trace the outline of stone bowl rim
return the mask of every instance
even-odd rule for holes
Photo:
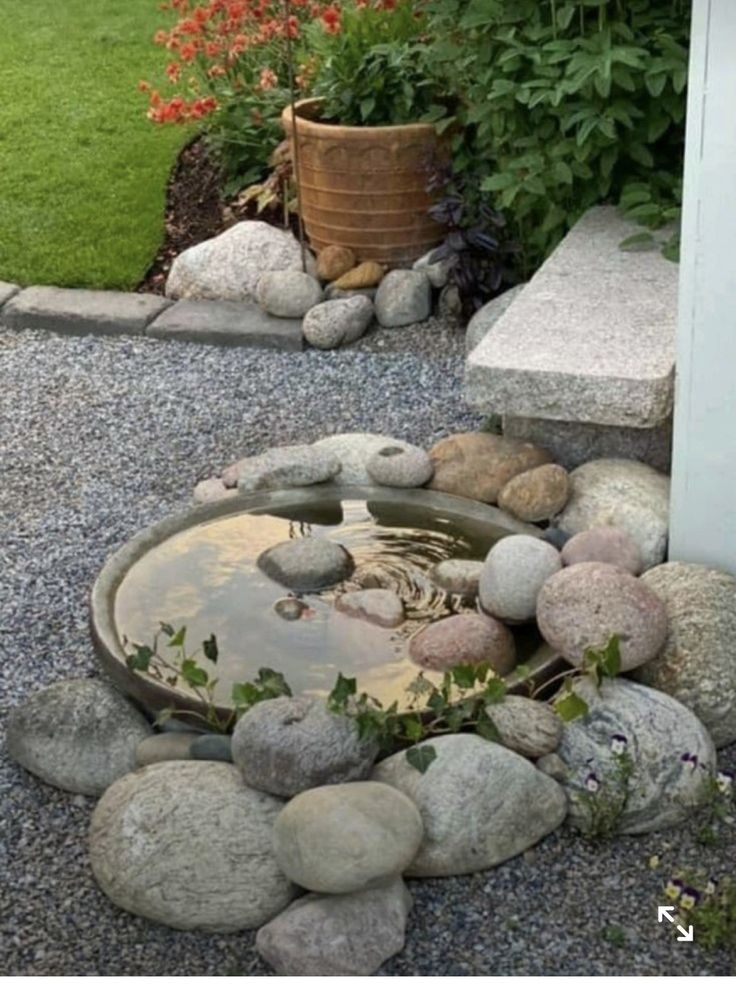
[[[195,505],[151,524],[132,536],[106,560],[92,587],[89,602],[90,632],[97,657],[106,677],[111,678],[116,687],[150,713],[175,704],[177,708],[191,710],[199,708],[198,702],[167,686],[130,671],[125,663],[125,655],[117,633],[114,615],[115,598],[118,588],[134,564],[149,551],[173,536],[202,523],[240,513],[264,514],[269,508],[281,509],[295,506],[355,500],[376,500],[398,504],[415,505],[485,523],[513,534],[542,535],[540,528],[516,520],[495,506],[475,500],[427,489],[400,489],[381,485],[323,483],[312,486],[264,491],[233,496],[217,502]],[[527,664],[531,670],[531,679],[539,683],[551,675],[559,664],[559,657],[551,652],[534,656]],[[510,692],[523,692],[525,682],[512,675],[507,680]],[[233,709],[218,704],[218,712],[225,717]]]

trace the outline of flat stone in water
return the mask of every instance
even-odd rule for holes
[[[479,582],[484,562],[469,560],[452,560],[441,561],[429,572],[432,579],[439,587],[452,594],[457,594],[469,599],[475,598],[478,593]]]
[[[286,541],[271,548],[260,555],[257,562],[259,568],[268,576],[287,587],[299,591],[319,590],[341,581],[350,576],[354,569],[353,559],[345,548],[328,540],[307,537],[300,539]]]
[[[337,610],[351,617],[362,618],[374,624],[389,628],[396,627],[402,624],[405,619],[404,607],[400,598],[395,592],[388,589],[374,588],[368,588],[361,590],[349,592],[338,597],[335,606]]]

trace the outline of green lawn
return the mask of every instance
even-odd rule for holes
[[[176,153],[186,135],[182,129],[156,127],[145,118],[146,97],[135,88],[141,78],[155,79],[162,66],[162,52],[151,43],[152,32],[166,21],[154,0],[0,0],[0,281],[130,289],[141,279],[162,238],[165,184]]]

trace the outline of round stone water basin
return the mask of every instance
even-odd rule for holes
[[[197,705],[185,684],[178,687],[129,670],[125,657],[132,643],[149,644],[161,622],[187,629],[187,649],[192,652],[214,632],[218,642],[216,703],[227,714],[233,683],[252,680],[262,666],[282,672],[294,693],[327,694],[339,674],[357,678],[358,687],[388,705],[396,699],[401,707],[409,703],[404,689],[420,670],[407,656],[407,639],[425,624],[456,612],[476,610],[464,600],[437,587],[428,575],[433,565],[444,559],[483,559],[495,540],[514,532],[539,533],[490,506],[433,491],[325,485],[302,489],[253,494],[203,506],[157,524],[137,535],[107,562],[92,591],[92,633],[104,667],[122,689],[154,711],[169,705],[189,710]],[[259,554],[278,543],[303,536],[324,537],[344,546],[354,557],[355,570],[349,580],[325,591],[298,595],[305,606],[299,619],[287,620],[279,613],[291,592],[266,576],[256,565]],[[393,588],[403,600],[407,618],[400,627],[389,630],[334,610],[336,595],[358,587]],[[518,656],[538,679],[550,671],[551,661],[534,627],[514,629]],[[200,655],[200,664],[212,669]]]

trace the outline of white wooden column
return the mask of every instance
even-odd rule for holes
[[[736,0],[693,0],[680,280],[670,539],[669,559],[703,563],[736,573]]]

